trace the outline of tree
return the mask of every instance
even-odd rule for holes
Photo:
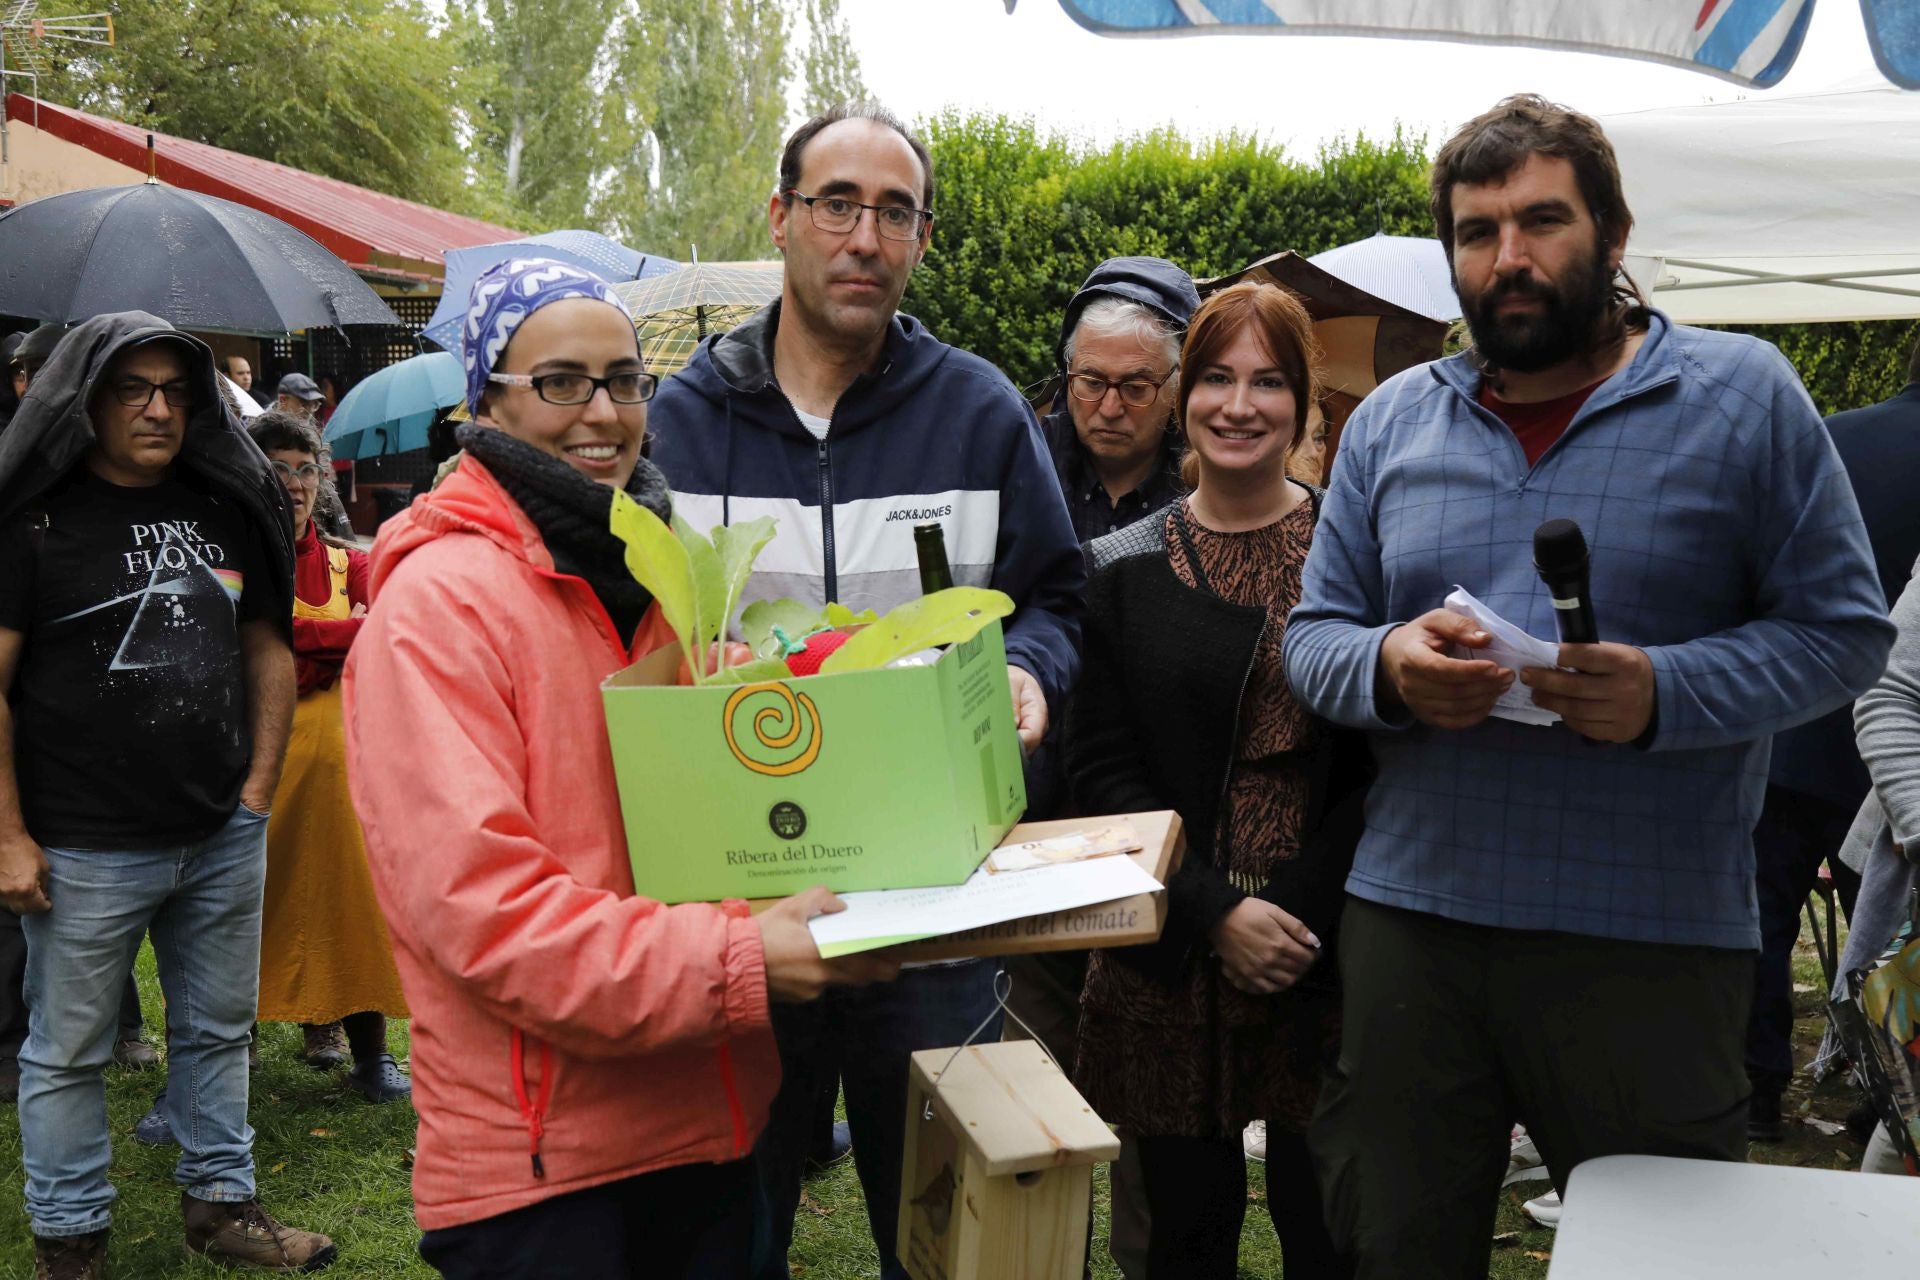
[[[627,29],[626,65],[649,65],[656,75],[645,139],[649,164],[644,188],[633,168],[598,207],[609,231],[639,249],[685,258],[697,247],[702,260],[757,258],[769,253],[764,211],[773,186],[787,114],[789,15],[782,0],[640,0],[641,19]]]
[[[650,110],[651,75],[627,61],[636,48],[626,35],[636,18],[626,0],[464,0],[451,12],[462,56],[455,111],[471,138],[469,182],[518,215],[515,224],[538,229],[583,225],[608,174],[631,164],[639,133]]]
[[[49,98],[98,114],[446,207],[471,206],[448,104],[455,96],[453,43],[441,37],[421,0],[110,0],[117,38],[113,49],[85,50],[61,64],[41,84]]]
[[[859,63],[846,22],[839,14],[838,0],[805,0],[800,16],[810,34],[802,66],[805,87],[804,116],[813,117],[838,104],[860,100],[866,96]]]

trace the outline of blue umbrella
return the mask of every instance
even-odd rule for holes
[[[429,429],[443,409],[463,401],[467,387],[460,359],[443,351],[419,355],[378,371],[358,383],[342,399],[328,422],[324,437],[336,459],[345,460],[372,457],[427,447]]]
[[[421,336],[447,351],[457,351],[473,279],[497,263],[518,257],[549,257],[589,270],[616,284],[649,278],[676,270],[680,263],[655,255],[646,255],[592,231],[561,230],[512,241],[448,250],[444,256],[445,276],[441,300]]]

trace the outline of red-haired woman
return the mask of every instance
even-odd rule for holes
[[[1315,393],[1311,321],[1294,297],[1271,285],[1241,284],[1211,296],[1195,315],[1182,351],[1180,405],[1190,497],[1092,545],[1084,671],[1065,745],[1076,800],[1089,813],[1175,808],[1185,820],[1189,853],[1170,883],[1167,927],[1156,945],[1094,954],[1087,977],[1075,1079],[1099,1113],[1138,1139],[1150,1215],[1149,1277],[1233,1278],[1247,1194],[1240,1132],[1253,1119],[1268,1123],[1267,1199],[1290,1280],[1346,1274],[1327,1233],[1304,1136],[1339,1029],[1331,947],[1351,845],[1360,761],[1346,758],[1346,742],[1294,701],[1281,671],[1281,640],[1312,536],[1319,494],[1285,475]]]

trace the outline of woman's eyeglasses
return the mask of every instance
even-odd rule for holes
[[[641,372],[623,372],[596,378],[584,374],[563,372],[537,375],[491,373],[487,376],[490,383],[532,389],[545,402],[556,405],[571,406],[586,404],[600,388],[605,388],[613,403],[627,405],[643,403],[653,398],[659,381],[654,375]]]
[[[322,475],[322,468],[316,463],[304,463],[297,467],[292,467],[283,461],[275,459],[270,463],[281,482],[296,481],[304,486],[317,485]]]

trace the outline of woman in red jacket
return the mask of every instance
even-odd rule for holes
[[[654,379],[644,371],[632,322],[605,282],[557,262],[521,259],[487,271],[474,284],[463,349],[473,421],[458,433],[466,456],[439,488],[383,527],[372,558],[373,608],[345,671],[352,785],[413,1021],[415,1104],[421,1119],[414,1186],[423,1257],[448,1277],[727,1277],[748,1275],[758,1223],[749,1154],[779,1080],[768,1001],[813,998],[828,983],[885,977],[890,966],[871,959],[821,960],[805,921],[839,904],[825,889],[808,890],[754,918],[742,902],[668,906],[635,895],[598,685],[608,675],[672,639],[655,606],[624,567],[624,547],[608,530],[612,487],[666,515],[668,495],[660,474],[639,456]]]

